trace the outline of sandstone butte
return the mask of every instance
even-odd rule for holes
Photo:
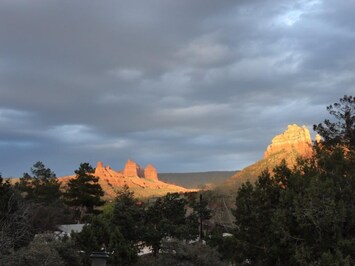
[[[226,182],[226,186],[232,186],[238,183],[246,182],[246,180],[255,181],[262,171],[266,169],[272,170],[276,166],[280,164],[282,160],[285,160],[288,166],[291,167],[295,165],[298,157],[309,157],[313,154],[312,147],[312,140],[309,131],[305,125],[301,127],[295,124],[292,124],[287,127],[286,131],[274,137],[271,144],[267,148],[262,159],[251,165],[245,168],[231,177]],[[316,135],[316,141],[320,141],[320,136]]]
[[[283,133],[274,137],[271,144],[267,148],[264,154],[264,158],[267,158],[272,155],[280,152],[287,153],[291,153],[295,152],[304,157],[308,157],[312,155],[312,140],[309,131],[306,126],[299,127],[295,124],[288,126],[287,130]]]
[[[132,160],[128,160],[125,165],[124,169],[120,171],[113,170],[110,166],[104,166],[102,162],[98,162],[93,175],[99,178],[99,183],[104,190],[106,199],[113,199],[116,195],[117,191],[125,185],[127,185],[136,197],[145,198],[143,197],[161,196],[170,193],[176,192],[181,193],[195,191],[171,184],[165,183],[159,180],[157,170],[153,165],[149,164],[144,169],[138,164]],[[69,180],[76,177],[74,175],[61,177],[59,179],[64,187]]]

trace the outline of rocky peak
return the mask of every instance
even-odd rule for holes
[[[148,164],[144,170],[144,177],[148,179],[158,180],[158,174],[156,169],[153,165],[149,164]]]
[[[142,168],[138,164],[131,160],[128,160],[125,165],[123,172],[125,177],[139,177],[143,178],[144,176],[144,172]]]
[[[310,156],[312,153],[312,142],[311,137],[309,131],[305,125],[301,127],[295,124],[288,126],[287,130],[281,134],[276,136],[272,139],[272,143],[268,147],[264,154],[264,158],[266,158],[273,154],[283,151],[284,152],[292,152],[296,151],[299,155],[304,156]]]
[[[105,169],[104,168],[103,164],[100,160],[99,162],[98,160],[97,165],[95,169],[95,175],[101,175],[103,174]]]

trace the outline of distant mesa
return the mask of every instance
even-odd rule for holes
[[[255,181],[262,171],[266,169],[272,170],[275,167],[280,164],[282,160],[285,160],[287,165],[291,167],[295,165],[299,157],[308,157],[312,156],[312,140],[309,131],[306,126],[300,126],[293,124],[287,127],[286,131],[274,137],[271,144],[267,148],[262,159],[251,165],[245,168],[228,179],[225,184],[228,186],[232,186],[238,183],[245,182],[246,180]],[[316,141],[320,140],[320,136],[316,136]]]
[[[119,189],[126,185],[134,192],[137,197],[142,197],[161,196],[167,194],[167,193],[197,191],[195,190],[189,189],[160,181],[158,175],[156,168],[151,164],[149,164],[144,168],[132,160],[128,160],[125,165],[123,170],[113,170],[110,166],[106,166],[101,162],[99,161],[95,169],[94,176],[99,177],[99,183],[102,187],[105,193],[105,197],[109,199],[114,197]],[[75,178],[75,174],[70,176],[60,177],[60,180],[64,186],[70,179]]]

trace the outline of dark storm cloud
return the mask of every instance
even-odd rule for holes
[[[161,171],[227,170],[239,169],[261,158],[264,150],[274,135],[279,133],[292,123],[304,124],[310,127],[327,117],[325,106],[336,101],[345,94],[355,94],[355,56],[352,51],[355,44],[355,23],[352,12],[355,7],[353,1],[304,1],[231,1],[198,0],[194,1],[153,0],[145,1],[44,1],[2,0],[0,6],[0,170],[6,176],[23,174],[36,160],[42,160],[60,175],[69,174],[83,161],[95,162],[101,160],[115,168],[121,168],[129,157],[144,165],[150,161]]]

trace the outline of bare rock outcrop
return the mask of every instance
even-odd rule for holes
[[[264,158],[266,158],[273,154],[280,152],[287,152],[285,153],[296,151],[299,155],[303,156],[308,157],[312,155],[312,140],[309,131],[305,125],[301,127],[295,124],[288,126],[287,130],[281,134],[276,136],[272,139],[272,143],[268,146],[264,154]]]
[[[97,162],[97,165],[95,169],[95,176],[105,176],[105,169],[102,162],[98,161],[100,162]]]
[[[266,169],[272,172],[273,168],[279,165],[283,161],[285,161],[288,167],[292,168],[296,164],[299,157],[309,157],[313,155],[312,144],[312,140],[309,131],[305,125],[301,127],[295,124],[292,124],[287,127],[286,131],[274,137],[271,144],[267,148],[262,159],[249,166],[246,167],[234,175],[224,183],[228,186],[234,186],[236,182],[244,182],[247,180],[254,182],[261,173]],[[315,139],[319,141],[319,136]]]
[[[123,173],[125,177],[137,177],[144,178],[144,170],[141,168],[142,167],[133,161],[132,160],[128,160],[125,165],[123,172]]]
[[[124,186],[128,186],[130,190],[134,192],[135,196],[142,197],[159,196],[175,192],[181,193],[195,190],[185,188],[163,182],[158,179],[158,174],[156,168],[150,164],[144,169],[138,164],[132,160],[128,160],[123,170],[114,170],[109,166],[104,166],[102,162],[98,162],[93,175],[98,177],[98,181],[105,193],[105,199],[112,199],[117,196],[117,191]],[[70,179],[75,178],[75,175],[74,175],[59,178],[64,187]]]
[[[149,164],[148,164],[144,170],[144,176],[146,179],[157,180],[158,180],[158,174],[156,169],[153,165]]]

